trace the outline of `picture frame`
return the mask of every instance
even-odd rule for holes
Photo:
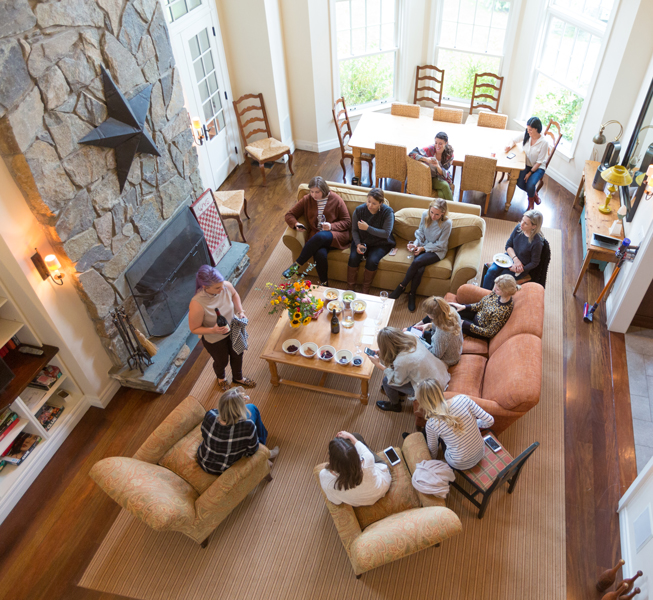
[[[207,188],[191,206],[191,210],[204,234],[210,257],[213,266],[217,266],[220,261],[230,249],[231,243],[229,236],[211,190]]]

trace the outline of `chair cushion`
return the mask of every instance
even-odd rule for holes
[[[481,355],[487,357],[488,355],[488,344],[487,340],[472,337],[468,336],[464,336],[463,341],[463,347],[462,354],[474,354]]]
[[[386,495],[372,506],[353,507],[361,530],[364,530],[369,525],[396,513],[402,512],[409,509],[421,507],[418,496],[412,485],[411,476],[400,449],[394,448],[402,460],[398,465],[390,466],[385,456],[381,454],[381,457],[388,466],[392,475],[392,482]]]
[[[449,249],[458,247],[465,243],[479,239],[483,237],[485,229],[485,224],[482,218],[474,215],[451,212],[448,217],[452,220],[452,230],[449,241]],[[424,209],[418,208],[405,208],[395,212],[395,223],[393,231],[398,236],[408,240],[414,240],[415,236],[415,231],[418,229]]]
[[[290,151],[289,146],[285,145],[273,138],[265,138],[251,143],[244,149],[259,162],[275,157],[281,156],[285,153]]]
[[[231,216],[235,217],[239,216],[244,204],[245,197],[244,190],[233,190],[231,191],[214,192],[214,194],[221,214],[225,219]]]
[[[487,359],[483,356],[476,354],[463,354],[459,362],[455,365],[449,368],[449,373],[451,377],[447,390],[449,392],[460,393],[473,396],[481,396],[482,383],[486,367]]]
[[[200,495],[216,480],[218,476],[207,473],[202,469],[197,462],[196,457],[197,450],[202,441],[201,424],[200,424],[167,451],[159,461],[159,465],[168,469],[183,479],[193,487]]]
[[[463,471],[468,478],[480,489],[484,492],[487,491],[502,470],[512,462],[513,458],[493,434],[489,433],[501,446],[501,449],[496,453],[489,448],[486,443],[484,445],[485,453],[483,459],[475,466],[470,469]]]

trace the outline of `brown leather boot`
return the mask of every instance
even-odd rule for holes
[[[371,271],[367,269],[364,269],[364,278],[362,288],[362,294],[368,294],[373,281],[377,271]]]
[[[348,266],[347,269],[347,283],[348,289],[353,291],[356,283],[358,271],[358,267],[354,267]]]

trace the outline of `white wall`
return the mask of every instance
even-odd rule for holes
[[[43,256],[52,252],[46,239],[43,227],[38,223],[8,171],[4,161],[0,160],[0,276],[5,283],[12,285],[12,293],[33,327],[44,342],[59,347],[61,356],[91,403],[100,406],[106,406],[119,386],[117,381],[109,378],[108,372],[112,364],[102,345],[85,307],[72,283],[70,272],[65,276],[63,286],[57,286],[49,279],[43,282],[30,259],[37,247]]]

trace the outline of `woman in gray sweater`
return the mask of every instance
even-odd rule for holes
[[[390,295],[391,299],[397,299],[403,293],[410,282],[412,282],[409,294],[408,307],[412,313],[415,309],[416,292],[426,267],[445,258],[448,250],[448,243],[452,228],[452,222],[447,216],[448,207],[446,200],[438,198],[433,200],[428,210],[423,213],[419,227],[415,234],[415,241],[408,244],[407,249],[415,255],[404,279]]]

